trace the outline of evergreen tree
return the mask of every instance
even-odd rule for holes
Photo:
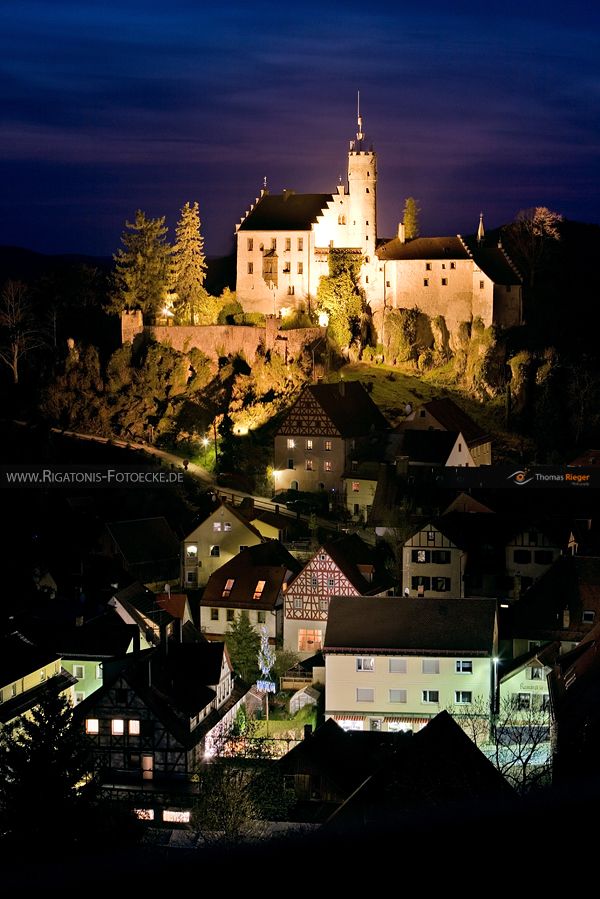
[[[144,314],[151,316],[156,315],[164,305],[168,289],[169,265],[171,250],[166,240],[167,230],[164,217],[149,220],[142,211],[138,209],[134,223],[126,222],[126,229],[123,233],[121,239],[123,246],[115,255],[114,288],[112,298],[112,311],[120,313],[124,310],[140,309]]]
[[[410,240],[419,236],[419,218],[420,208],[416,199],[411,196],[405,200],[403,219],[405,230],[405,239]]]
[[[176,241],[173,248],[172,265],[172,289],[176,297],[174,304],[175,315],[178,322],[194,325],[212,323],[213,310],[209,306],[209,298],[204,286],[206,266],[203,248],[204,241],[201,235],[198,204],[196,201],[191,207],[188,201],[181,210],[181,215],[176,228]]]
[[[247,684],[255,683],[258,677],[258,655],[261,643],[259,634],[255,631],[250,623],[248,613],[244,611],[230,624],[230,631],[224,636],[234,669]]]

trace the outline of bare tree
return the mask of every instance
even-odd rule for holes
[[[522,210],[517,214],[513,223],[507,227],[510,238],[528,271],[529,279],[529,286],[533,287],[536,274],[546,254],[549,245],[560,240],[560,224],[563,220],[563,216],[545,207],[534,207]]]
[[[31,302],[29,298],[26,285],[20,282],[8,281],[5,285],[0,298],[0,360],[8,366],[12,373],[14,385],[19,384],[19,367],[22,360],[30,353],[43,344],[42,333],[36,326]]]

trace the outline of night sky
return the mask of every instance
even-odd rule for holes
[[[304,2],[276,4],[235,0],[219,9],[200,0],[176,0],[158,5],[146,0],[5,0],[0,15],[0,241],[45,252],[114,253],[125,221],[139,208],[174,225],[183,202],[199,200],[207,253],[222,254],[232,248],[235,225],[259,192],[265,175],[271,190],[332,191],[346,167],[347,142],[356,130],[356,91],[360,89],[365,132],[379,154],[379,236],[393,236],[406,195],[420,200],[422,234],[472,233],[483,209],[488,228],[510,221],[520,208],[544,204],[572,219],[599,223],[600,141],[600,7],[594,4],[439,2],[413,4]]]

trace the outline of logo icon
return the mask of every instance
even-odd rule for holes
[[[515,484],[520,486],[524,485],[528,483],[534,479],[532,475],[529,475],[529,472],[522,470],[517,470],[511,474],[507,477],[507,481],[512,479]]]

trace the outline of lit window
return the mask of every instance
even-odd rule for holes
[[[99,720],[95,719],[87,718],[86,721],[86,733],[91,734],[99,734]]]
[[[154,819],[154,809],[134,809],[133,812],[136,818],[140,820],[153,821]]]
[[[111,733],[114,735],[124,735],[124,719],[112,719],[111,724]]]
[[[332,449],[332,441],[330,440],[326,440],[324,446],[325,451],[331,451]]]
[[[188,544],[186,547],[186,555],[188,559],[195,560],[198,554],[198,548],[197,544]]]
[[[473,670],[473,665],[472,660],[456,660],[455,667],[456,673],[472,674]]]
[[[302,251],[303,249],[303,238],[301,237],[299,237],[297,241],[297,247],[298,251]]]
[[[227,609],[226,612],[226,618],[227,622],[233,622],[235,619],[235,611],[232,609]]]
[[[227,532],[231,531],[232,527],[232,523],[229,521],[225,521],[224,524],[224,531]]]
[[[217,608],[211,608],[210,613],[210,617],[211,621],[218,621],[219,619],[219,609]]]
[[[518,693],[517,696],[517,708],[520,710],[529,710],[531,707],[531,693]]]
[[[407,674],[407,660],[399,658],[390,658],[389,661],[389,673]]]
[[[389,701],[392,703],[407,703],[407,691],[404,689],[389,689]]]
[[[412,557],[412,561],[419,563],[428,563],[430,560],[430,553],[428,550],[420,549],[418,550],[413,550]]]
[[[236,580],[231,578],[227,579],[224,588],[222,592],[222,597],[225,598],[229,596]]]
[[[428,543],[435,542],[435,531],[428,531],[427,534],[427,539]]]
[[[472,704],[472,691],[455,691],[455,702],[457,705],[466,704]]]
[[[373,657],[356,657],[356,671],[364,671],[373,672],[375,667],[375,661]]]
[[[220,547],[217,545],[212,545],[210,549],[210,555],[213,557],[219,557],[220,555]]]
[[[213,531],[216,532],[220,532],[222,529],[222,524],[220,521],[217,521],[213,522]]]
[[[439,664],[439,659],[422,659],[422,674],[439,674],[440,669]]]
[[[253,262],[248,262],[247,265],[247,273],[250,275],[254,274],[253,273]]]
[[[253,596],[253,600],[260,600],[262,596],[266,582],[265,580],[258,580]]]
[[[297,273],[300,275],[304,274],[303,273],[303,262],[298,262],[297,265]]]
[[[332,463],[329,461],[325,461],[324,464],[324,470],[327,472],[331,472],[332,470]]]
[[[128,729],[129,735],[134,736],[138,736],[140,733],[140,721],[136,719],[128,720]]]
[[[356,702],[374,702],[374,688],[356,688]]]
[[[253,251],[253,238],[248,238],[247,241],[247,249],[249,252]]]
[[[78,679],[83,679],[85,675],[84,666],[82,665],[73,665],[73,676]]]
[[[319,629],[300,629],[298,636],[298,652],[313,652],[322,649],[322,631]]]
[[[306,449],[308,450],[312,450],[313,448],[313,440],[311,439],[307,439],[306,442]]]
[[[439,703],[439,691],[433,690],[423,690],[422,693],[422,703]]]
[[[189,823],[191,818],[191,812],[188,810],[185,811],[163,810],[163,821],[170,823]]]
[[[307,471],[312,471],[313,469],[313,460],[311,459],[307,459],[305,465]]]
[[[287,441],[287,449],[294,449],[295,447],[295,440],[292,438],[288,438]]]
[[[529,670],[529,679],[534,680],[543,680],[543,668],[539,667],[531,667]]]
[[[45,669],[42,669],[40,672],[40,682],[44,682],[46,679],[46,673]]]
[[[360,482],[352,482],[352,491],[355,492],[359,492],[360,490]]]

